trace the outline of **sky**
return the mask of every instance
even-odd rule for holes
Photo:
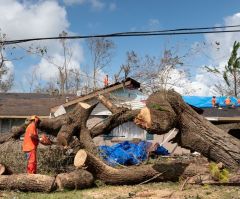
[[[240,25],[240,1],[236,0],[203,0],[199,1],[185,0],[71,0],[0,0],[0,14],[1,12],[0,25],[1,33],[5,33],[8,39],[19,39],[39,37],[52,37],[57,36],[64,30],[70,35],[82,35],[105,34],[118,32],[135,31],[143,31],[199,27],[206,27],[232,25]],[[202,70],[202,66],[216,66],[222,69],[227,62],[234,41],[239,39],[240,33],[229,33],[227,34],[214,34],[166,36],[136,37],[112,38],[116,46],[114,56],[110,66],[102,70],[99,77],[107,73],[111,76],[116,73],[121,65],[125,63],[126,57],[126,52],[133,50],[141,56],[147,55],[161,56],[164,49],[175,49],[178,54],[182,55],[190,49],[206,44],[198,52],[193,54],[184,60],[184,64],[189,67],[191,75],[191,81],[183,79],[184,86],[193,88],[193,95],[213,95],[213,82],[219,80]],[[29,92],[29,83],[28,79],[34,67],[37,67],[42,79],[49,80],[58,74],[56,68],[43,58],[29,54],[21,59],[13,60],[7,64],[15,74],[15,84],[11,92]],[[84,40],[75,40],[70,42],[73,54],[71,67],[83,70],[87,70],[90,64],[89,59],[89,53]],[[55,62],[61,64],[63,60],[61,45],[58,41],[45,41],[43,42],[37,42],[21,44],[15,51],[15,56],[17,57],[22,55],[21,49],[39,45],[47,47],[49,54],[55,58]],[[216,45],[217,41],[221,45]],[[180,87],[179,92],[182,91]]]

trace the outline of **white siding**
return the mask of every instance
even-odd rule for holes
[[[137,126],[132,122],[127,122],[117,127],[112,130],[112,136],[118,138],[129,139],[127,140],[135,138],[145,139],[145,130],[142,129]]]
[[[138,109],[140,109],[146,106],[145,103],[146,98],[147,100],[147,96],[137,90],[125,89],[120,89],[116,91],[115,91],[110,94],[110,97],[113,103],[118,106],[121,107],[123,106],[133,110]],[[103,104],[99,103],[95,109],[93,111],[91,115],[104,115],[108,116],[112,114],[111,113]]]

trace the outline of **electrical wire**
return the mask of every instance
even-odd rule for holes
[[[185,28],[179,29],[165,30],[155,31],[135,32],[122,32],[109,34],[89,35],[82,36],[78,35],[79,36],[53,37],[48,37],[32,38],[28,39],[12,40],[0,41],[1,46],[2,45],[8,45],[12,44],[23,43],[33,41],[50,40],[71,39],[80,39],[93,38],[106,37],[104,38],[111,37],[129,37],[150,36],[158,36],[177,35],[204,34],[223,33],[227,33],[240,32],[240,29],[234,30],[216,30],[208,31],[211,29],[227,28],[240,27],[240,25],[236,25],[234,26],[226,26],[198,28]],[[194,31],[196,30],[206,30],[204,31]]]

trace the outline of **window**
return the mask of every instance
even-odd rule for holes
[[[154,140],[154,134],[151,134],[147,132],[146,135],[146,140]]]

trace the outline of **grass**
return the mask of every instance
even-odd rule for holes
[[[104,185],[99,187],[89,189],[73,191],[68,191],[49,193],[50,194],[42,193],[25,193],[7,192],[3,192],[3,198],[20,199],[63,199],[61,198],[68,199],[113,199],[140,198],[138,199],[145,198],[158,199],[162,198],[183,199],[240,199],[240,187],[208,186],[186,185],[184,190],[180,191],[181,184],[177,183],[150,183],[150,184],[130,186],[110,186]]]

